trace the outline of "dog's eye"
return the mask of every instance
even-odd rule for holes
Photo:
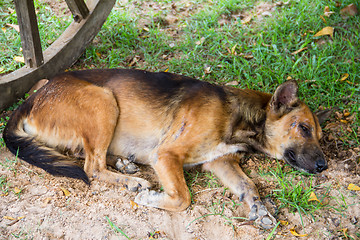
[[[304,136],[305,137],[311,137],[311,129],[307,126],[304,124],[299,124],[299,128],[300,128],[302,133]]]

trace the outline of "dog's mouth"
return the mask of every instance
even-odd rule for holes
[[[294,166],[298,165],[296,163],[296,152],[295,154],[294,150],[290,149],[287,149],[284,154],[284,157],[286,161],[287,162],[291,165],[293,166],[296,165]]]

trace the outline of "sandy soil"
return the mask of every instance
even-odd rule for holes
[[[193,203],[186,211],[178,213],[138,206],[132,201],[137,193],[127,191],[124,187],[111,185],[93,180],[90,187],[80,181],[61,177],[54,177],[37,168],[22,161],[18,161],[3,147],[0,151],[0,176],[8,182],[2,187],[0,194],[0,239],[77,239],[127,239],[122,234],[112,228],[108,219],[121,230],[131,239],[264,239],[271,233],[254,226],[252,222],[235,218],[248,216],[247,206],[243,204],[234,196],[215,181],[211,186],[207,186],[209,178],[205,179],[203,175],[191,184],[193,192]],[[359,156],[348,155],[352,152],[358,155],[354,150],[332,151],[342,156],[337,156],[329,150],[333,146],[329,144],[325,146],[325,153],[329,158],[329,169],[322,174],[314,177],[314,185],[319,185],[316,191],[318,196],[326,196],[323,201],[328,207],[318,210],[311,216],[302,215],[304,226],[302,226],[300,216],[297,212],[292,213],[286,208],[282,208],[276,216],[278,220],[286,221],[288,225],[280,225],[276,230],[275,239],[297,239],[289,232],[292,227],[300,234],[309,234],[302,239],[338,239],[345,238],[344,232],[355,239],[360,232],[360,197],[358,191],[351,191],[347,189],[348,183],[359,184],[360,180],[359,171],[355,171],[356,167],[350,165],[354,161],[350,158],[355,156],[355,164]],[[267,194],[277,187],[275,179],[259,176],[257,171],[261,165],[264,170],[271,167],[273,162],[265,160],[262,156],[253,156],[244,161],[243,166],[256,184],[269,210],[274,213],[279,204],[275,199],[265,198]],[[142,173],[134,174],[150,180],[158,190],[157,178],[149,168],[142,167]],[[197,169],[189,171],[191,176],[188,182],[196,178]]]

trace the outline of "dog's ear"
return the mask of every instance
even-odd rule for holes
[[[322,110],[315,112],[316,117],[317,116],[319,123],[320,124],[321,124],[327,120],[330,116],[332,114],[332,110],[330,109],[324,109],[326,110]]]
[[[270,101],[270,107],[272,111],[276,114],[281,116],[282,115],[291,110],[298,101],[298,85],[296,81],[294,80],[290,80],[280,85],[276,90]]]

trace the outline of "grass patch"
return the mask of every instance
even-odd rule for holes
[[[106,216],[107,217],[105,217],[108,223],[115,233],[119,233],[125,237],[127,239],[131,239],[123,232],[125,231],[123,231],[117,226]]]
[[[7,177],[5,176],[0,176],[0,185],[1,195],[4,196],[8,195],[9,191],[10,191],[9,186],[7,179]]]

